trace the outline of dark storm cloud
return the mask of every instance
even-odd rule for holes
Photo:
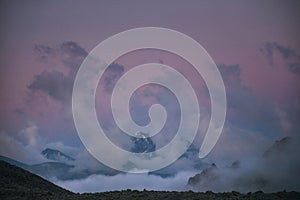
[[[276,52],[279,53],[285,62],[285,66],[289,69],[289,71],[293,73],[298,74],[300,73],[300,57],[295,50],[289,47],[273,42],[274,43],[267,42],[260,50],[266,57],[268,59],[269,63],[271,66],[275,66],[274,56]]]

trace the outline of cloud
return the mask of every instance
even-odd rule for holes
[[[273,192],[285,190],[292,191],[300,191],[300,175],[299,171],[300,163],[300,159],[298,154],[299,150],[299,136],[292,138],[285,138],[277,142],[263,154],[261,152],[260,156],[250,157],[245,156],[244,158],[232,166],[218,166],[209,170],[202,174],[200,178],[193,188],[198,191],[203,191],[210,190],[217,192],[231,191],[233,190],[241,192],[253,192],[258,190],[262,190],[265,192]]]
[[[299,63],[295,62],[293,63],[288,63],[288,67],[290,71],[296,74],[300,74],[300,63],[298,62]]]
[[[40,139],[38,127],[32,123],[20,131],[15,136],[11,135],[6,132],[2,131],[0,133],[0,155],[8,157],[27,164],[34,164],[39,163],[45,161],[45,159],[41,156],[40,152],[43,147],[44,142],[41,137]]]
[[[122,75],[124,72],[124,66],[120,65],[117,63],[112,63],[106,70],[103,75],[103,86],[106,92],[110,93],[112,92],[115,85],[118,80]]]
[[[297,94],[295,99],[292,100],[290,104],[286,104],[279,106],[277,106],[276,113],[280,120],[281,126],[285,136],[289,136],[298,135],[300,132],[300,126],[299,122],[300,118],[300,105],[299,101],[300,97],[300,93]]]
[[[86,177],[92,174],[114,175],[120,173],[120,172],[109,167],[108,167],[97,160],[84,148],[81,149],[79,149],[78,154],[74,156],[75,160],[74,163],[74,167],[70,172],[74,173],[74,175],[76,175],[77,174],[82,177]],[[76,177],[74,176],[73,179],[76,179]]]
[[[40,91],[50,96],[54,100],[58,101],[64,104],[70,104],[73,85],[75,78],[77,72],[83,60],[87,55],[86,51],[76,43],[72,41],[63,42],[63,43],[57,47],[53,48],[48,46],[42,45],[35,45],[34,48],[39,60],[48,63],[55,65],[58,65],[58,63],[62,63],[64,66],[68,67],[68,72],[53,70],[49,71],[45,70],[41,73],[35,76],[33,80],[28,87],[29,90],[33,92]],[[58,62],[50,62],[54,60]]]
[[[22,138],[22,140],[26,145],[35,147],[36,146],[41,142],[41,138],[39,136],[38,132],[38,128],[37,126],[33,124],[29,124],[29,125],[20,131],[18,135]]]
[[[231,65],[219,64],[218,67],[223,78],[225,82],[225,85],[228,86],[232,87],[241,85],[241,69],[240,65],[236,64],[237,65]]]
[[[41,61],[45,62],[50,58],[48,57],[52,57],[53,58],[57,53],[56,49],[50,47],[45,45],[36,45],[38,44],[34,45],[34,51],[37,55],[38,60]]]
[[[62,72],[54,71],[48,72],[50,71],[44,71],[40,74],[36,75],[34,81],[27,87],[32,91],[39,91],[43,92],[48,95],[53,99],[64,103],[69,102],[71,96],[73,84],[73,77],[69,77],[64,75]]]
[[[259,133],[262,133],[273,137],[279,134],[281,128],[280,126],[279,119],[276,114],[276,106],[268,101],[264,100],[259,100],[250,88],[244,85],[241,80],[241,67],[238,65],[228,65],[222,64],[218,66],[223,78],[226,90],[227,102],[227,121],[228,121],[238,127]]]
[[[62,142],[60,141],[56,142],[47,143],[44,148],[46,149],[47,148],[58,150],[64,153],[69,156],[74,157],[79,155],[80,153],[80,148],[77,147],[67,146]]]
[[[282,134],[282,131],[293,128],[290,127],[295,123],[291,119],[289,108],[276,105],[266,101],[257,99],[251,88],[243,85],[241,76],[242,70],[241,65],[228,65],[222,64],[218,66],[224,80],[227,96],[228,108],[225,129],[216,147],[215,153],[210,156],[209,162],[216,162],[224,163],[229,160],[233,161],[240,158],[244,155],[252,155],[257,153],[264,145],[268,143],[267,137],[275,138]],[[33,93],[42,92],[52,99],[65,105],[70,105],[73,84],[76,73],[82,61],[87,54],[84,49],[74,42],[66,42],[54,48],[43,46],[37,46],[36,48],[41,60],[48,62],[52,59],[56,59],[64,65],[68,72],[48,69],[37,75],[28,87]],[[177,101],[173,94],[169,92],[164,88],[153,85],[148,85],[140,88],[133,95],[131,101],[130,109],[133,119],[139,124],[144,125],[148,123],[149,119],[147,111],[153,103],[160,103],[165,107],[168,113],[168,120],[162,134],[156,135],[153,139],[154,144],[159,148],[167,144],[172,138],[177,129],[177,122],[179,122],[180,114]],[[188,170],[199,169],[201,164],[197,158],[197,154],[202,141],[202,136],[196,136],[198,141],[194,142],[198,148],[191,147],[189,150],[194,149],[197,153],[192,157],[188,157],[184,156],[173,164],[157,172],[157,174],[175,174],[179,171]],[[117,63],[113,63],[105,72],[100,81],[101,86],[106,93],[105,97],[110,95],[117,80],[122,76],[125,71],[125,67]],[[129,137],[112,124],[105,122],[105,129],[110,140],[122,147],[129,150],[133,147]],[[103,169],[102,173],[110,173],[108,169],[99,165],[98,161],[92,161],[92,159],[78,159],[78,166],[82,168],[88,167],[86,163],[90,163],[90,171],[97,172],[98,169]],[[296,55],[288,50],[277,46],[271,47],[268,43],[266,51],[273,55],[275,50],[284,53],[283,57],[289,59]],[[209,118],[210,114],[202,109],[201,118]],[[103,111],[109,110],[110,104],[98,108]],[[104,112],[103,117],[113,120],[111,115]],[[252,145],[250,144],[258,144],[259,148]],[[107,103],[105,98],[103,102]],[[85,154],[81,154],[82,158]]]
[[[193,148],[194,156],[187,158],[184,156],[171,165],[154,173],[163,175],[176,174],[177,172],[185,170],[198,169],[206,165],[206,163],[216,162],[226,164],[245,157],[256,156],[274,139],[282,136],[293,121],[289,121],[292,117],[288,108],[270,102],[266,100],[258,99],[251,89],[243,84],[241,76],[242,70],[240,65],[230,65],[220,64],[219,69],[224,80],[227,95],[228,109],[226,121],[223,132],[220,139],[215,147],[214,151],[208,156],[208,159],[201,162],[198,157],[199,148],[203,140],[203,133],[205,133],[205,125],[201,125],[201,130],[198,134],[192,146],[189,151]],[[149,106],[155,103],[162,104],[167,110],[170,121],[165,124],[170,128],[164,130],[163,134],[159,134],[152,137],[157,149],[167,144],[173,136],[172,133],[176,132],[176,126],[180,112],[178,114],[178,106],[174,95],[165,91],[165,89],[154,85],[148,85],[140,88],[135,92],[131,99],[133,103],[131,109],[133,119],[142,124],[147,124],[148,117],[147,113]],[[201,114],[202,120],[207,125],[211,114],[202,110]],[[117,140],[122,138],[118,135],[109,134],[109,137]],[[119,131],[120,135],[123,132]]]
[[[75,42],[73,41],[66,41],[56,47],[51,47],[46,45],[38,44],[34,45],[34,52],[36,53],[37,59],[46,63],[49,62],[54,59],[58,59],[63,61],[64,63],[70,67],[76,68],[78,69],[82,61],[88,54],[84,48],[83,48]]]
[[[84,49],[79,45],[76,42],[72,41],[67,41],[65,42],[64,42],[59,46],[62,53],[66,55],[68,57],[66,58],[71,58],[71,59],[79,57],[84,57],[88,54],[85,49]]]
[[[114,176],[94,175],[88,177],[88,178],[80,180],[60,181],[51,180],[56,184],[74,192],[84,193],[85,192],[100,192],[117,190],[121,190],[132,189],[140,190],[147,189],[145,190],[170,191],[184,191],[188,178],[196,172],[181,172],[174,176],[175,177],[164,178],[155,175],[139,174],[119,174]]]
[[[212,162],[216,162],[222,165],[227,165],[231,162],[241,159],[260,156],[261,152],[275,139],[289,135],[293,137],[298,134],[300,129],[296,121],[299,120],[299,113],[300,109],[298,104],[282,104],[263,99],[258,99],[251,89],[243,84],[241,80],[241,67],[238,65],[219,65],[219,69],[222,75],[226,89],[228,107],[227,108],[227,115],[226,122],[224,126],[223,132],[217,144],[209,156],[204,161],[212,163]]]
[[[71,41],[66,41],[56,47],[52,47],[44,45],[34,45],[34,52],[36,53],[38,60],[52,66],[41,73],[36,75],[33,81],[29,84],[28,89],[33,92],[39,91],[47,95],[53,99],[62,103],[66,105],[70,104],[73,86],[76,74],[81,64],[85,58],[88,54],[84,48],[83,48],[75,42]],[[106,92],[111,93],[117,80],[119,79],[124,72],[124,66],[120,65],[116,63],[112,63],[107,69],[104,73],[102,79],[101,83]],[[62,64],[64,67],[55,67]]]
[[[279,44],[275,42],[273,42],[273,43],[267,42],[262,50],[263,51],[265,50],[267,54],[267,56],[272,57],[274,52],[274,51],[278,51],[282,56],[285,59],[292,58],[290,57],[295,57],[297,56],[296,52],[292,49],[283,45]]]
[[[60,45],[61,59],[64,64],[70,68],[69,75],[71,77],[74,79],[79,68],[81,64],[84,59],[88,54],[84,49],[75,42],[71,41],[66,41],[68,42],[65,42]]]
[[[276,66],[277,61],[276,56],[277,52],[280,55],[284,62],[284,66],[291,72],[295,74],[300,74],[300,56],[295,50],[291,48],[275,42],[267,42],[260,50],[265,56],[268,59],[269,63],[272,67]]]
[[[203,161],[207,163],[215,163],[219,166],[224,166],[229,165],[233,162],[237,160],[246,160],[252,158],[260,157],[262,152],[272,143],[268,136],[252,131],[238,127],[228,122],[224,126],[222,133],[218,142],[212,151]]]

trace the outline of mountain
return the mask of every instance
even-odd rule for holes
[[[141,133],[137,133],[141,136],[140,138],[136,137],[132,137],[132,139],[131,139],[134,145],[131,149],[131,152],[138,153],[147,153],[152,152],[156,150],[156,146],[154,142],[152,141],[151,137],[146,137],[145,134]]]
[[[52,199],[57,198],[64,196],[64,197],[74,194],[47,181],[42,178],[23,169],[19,167],[10,164],[4,161],[0,161],[0,189],[1,187],[0,194],[0,199]]]
[[[57,161],[57,162],[61,162],[65,163],[66,162],[70,162],[75,161],[75,159],[65,154],[58,150],[47,148],[40,153],[46,158],[50,160]]]

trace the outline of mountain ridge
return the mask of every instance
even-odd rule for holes
[[[49,160],[51,160],[61,162],[71,162],[76,160],[73,157],[69,156],[58,150],[49,148],[45,148],[47,149],[44,149],[41,153],[43,156]]]

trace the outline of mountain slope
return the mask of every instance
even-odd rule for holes
[[[0,161],[0,189],[1,187],[0,195],[0,199],[27,199],[35,197],[39,197],[39,199],[44,199],[46,196],[51,197],[64,195],[64,196],[73,194],[71,192],[57,186],[49,182],[38,176],[18,167],[3,161]]]
[[[10,158],[4,156],[0,156],[0,161],[4,161],[12,165],[14,165],[38,175],[48,179],[51,178],[56,178],[62,180],[72,179],[77,178],[83,178],[87,176],[77,175],[76,173],[72,173],[71,171],[74,167],[73,165],[69,165],[64,163],[56,162],[47,162],[38,164],[30,165],[20,162]]]
[[[0,161],[4,161],[12,165],[14,165],[20,167],[24,169],[28,169],[29,167],[30,166],[26,164],[15,160],[7,157],[3,156],[0,155]]]

